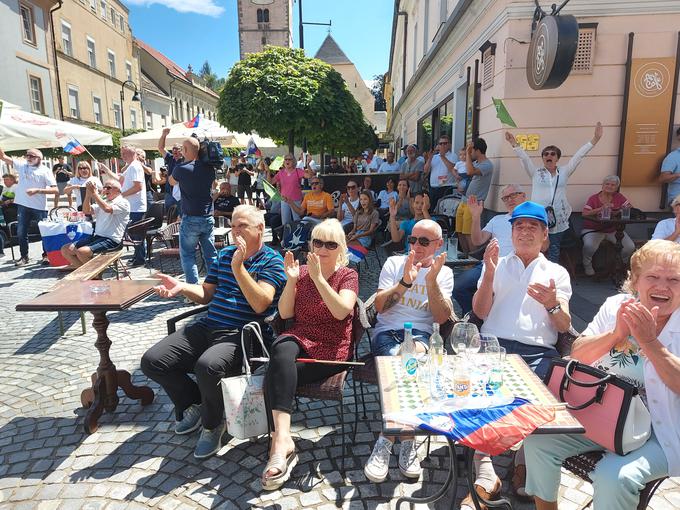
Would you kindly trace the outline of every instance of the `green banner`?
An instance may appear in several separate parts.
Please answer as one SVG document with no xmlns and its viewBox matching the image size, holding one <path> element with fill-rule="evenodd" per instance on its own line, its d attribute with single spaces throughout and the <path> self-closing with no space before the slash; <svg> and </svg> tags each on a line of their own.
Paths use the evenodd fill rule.
<svg viewBox="0 0 680 510">
<path fill-rule="evenodd" d="M 277 156 L 271 163 L 269 166 L 270 170 L 277 171 L 283 166 L 284 159 L 283 156 Z"/>
<path fill-rule="evenodd" d="M 516 128 L 517 126 L 516 124 L 510 115 L 502 100 L 500 99 L 492 98 L 497 113 L 497 117 L 502 123 Z"/>
</svg>

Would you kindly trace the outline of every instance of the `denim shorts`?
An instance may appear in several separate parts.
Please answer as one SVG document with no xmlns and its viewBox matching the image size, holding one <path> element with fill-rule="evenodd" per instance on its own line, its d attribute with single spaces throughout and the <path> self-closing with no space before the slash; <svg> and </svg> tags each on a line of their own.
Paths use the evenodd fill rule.
<svg viewBox="0 0 680 510">
<path fill-rule="evenodd" d="M 102 252 L 112 250 L 118 248 L 121 244 L 111 239 L 106 237 L 94 235 L 90 238 L 80 240 L 76 242 L 75 247 L 78 248 L 86 246 L 89 247 L 93 254 L 101 253 Z"/>
<path fill-rule="evenodd" d="M 389 330 L 383 331 L 375 335 L 371 339 L 371 351 L 374 356 L 386 356 L 397 355 L 403 341 L 404 329 L 398 330 Z M 413 329 L 414 340 L 422 344 L 427 351 L 429 344 L 430 333 L 421 330 Z"/>
</svg>

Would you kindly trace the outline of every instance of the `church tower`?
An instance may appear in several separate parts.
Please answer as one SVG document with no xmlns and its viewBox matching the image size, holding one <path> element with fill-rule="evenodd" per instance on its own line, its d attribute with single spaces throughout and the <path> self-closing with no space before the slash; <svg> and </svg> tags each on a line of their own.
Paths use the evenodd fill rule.
<svg viewBox="0 0 680 510">
<path fill-rule="evenodd" d="M 272 45 L 292 48 L 293 44 L 292 30 L 293 22 L 293 0 L 238 0 L 238 19 L 240 59 L 244 58 L 246 54 L 263 51 L 265 45 Z"/>
</svg>

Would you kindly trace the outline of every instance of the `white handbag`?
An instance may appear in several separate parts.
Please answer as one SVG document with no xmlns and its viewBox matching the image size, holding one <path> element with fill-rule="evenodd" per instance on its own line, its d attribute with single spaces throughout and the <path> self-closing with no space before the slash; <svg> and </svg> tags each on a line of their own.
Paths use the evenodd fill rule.
<svg viewBox="0 0 680 510">
<path fill-rule="evenodd" d="M 246 439 L 265 434 L 269 431 L 263 389 L 264 375 L 252 375 L 245 347 L 244 335 L 248 329 L 255 338 L 259 340 L 265 356 L 270 357 L 265 347 L 259 322 L 251 322 L 244 326 L 241 335 L 241 344 L 243 355 L 243 362 L 244 374 L 221 379 L 227 428 L 228 433 L 232 436 L 239 439 Z"/>
</svg>

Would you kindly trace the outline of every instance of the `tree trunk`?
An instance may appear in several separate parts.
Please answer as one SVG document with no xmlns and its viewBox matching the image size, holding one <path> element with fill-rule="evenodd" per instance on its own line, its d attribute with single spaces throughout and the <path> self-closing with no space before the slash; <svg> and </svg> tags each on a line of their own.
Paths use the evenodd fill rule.
<svg viewBox="0 0 680 510">
<path fill-rule="evenodd" d="M 294 155 L 294 134 L 293 130 L 289 130 L 288 137 L 288 143 L 289 153 L 293 155 Z"/>
</svg>

